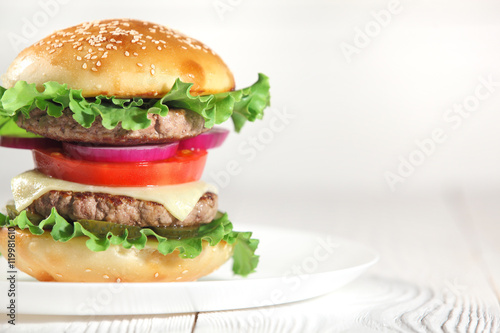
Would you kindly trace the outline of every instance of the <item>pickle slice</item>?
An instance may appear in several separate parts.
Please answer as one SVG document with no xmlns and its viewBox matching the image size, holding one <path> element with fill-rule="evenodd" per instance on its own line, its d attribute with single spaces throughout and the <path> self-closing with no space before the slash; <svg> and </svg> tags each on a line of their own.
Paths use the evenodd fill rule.
<svg viewBox="0 0 500 333">
<path fill-rule="evenodd" d="M 140 227 L 124 225 L 119 224 L 106 221 L 86 220 L 77 220 L 86 230 L 101 238 L 106 236 L 110 232 L 114 235 L 118 236 L 122 236 L 126 229 L 128 232 L 127 239 L 136 239 L 141 238 Z"/>
<path fill-rule="evenodd" d="M 40 222 L 44 220 L 44 217 L 38 214 L 32 213 L 28 211 L 26 211 L 26 215 L 27 217 L 33 224 L 38 226 Z M 16 209 L 14 204 L 9 204 L 5 206 L 7 207 L 6 208 L 9 218 L 13 220 L 14 219 L 19 215 L 19 213 Z"/>
<path fill-rule="evenodd" d="M 163 237 L 171 239 L 178 239 L 178 240 L 190 238 L 198 237 L 199 233 L 199 227 L 151 227 L 151 229 L 157 234 Z"/>
<path fill-rule="evenodd" d="M 126 229 L 128 232 L 128 239 L 137 239 L 141 237 L 140 229 L 148 229 L 135 226 L 123 225 L 111 222 L 90 220 L 79 220 L 78 222 L 88 231 L 99 237 L 105 237 L 110 231 L 113 235 L 122 236 Z M 181 239 L 192 238 L 198 236 L 198 227 L 148 227 L 160 236 L 171 239 Z"/>
<path fill-rule="evenodd" d="M 7 214 L 10 219 L 14 219 L 19 213 L 16 209 L 14 205 L 9 204 L 7 205 L 6 206 Z"/>
</svg>

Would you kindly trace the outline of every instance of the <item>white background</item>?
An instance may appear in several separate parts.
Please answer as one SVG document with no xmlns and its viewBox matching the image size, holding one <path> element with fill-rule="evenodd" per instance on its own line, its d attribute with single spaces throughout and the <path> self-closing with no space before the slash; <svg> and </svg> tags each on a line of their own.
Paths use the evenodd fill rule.
<svg viewBox="0 0 500 333">
<path fill-rule="evenodd" d="M 43 322 L 47 331 L 58 331 L 52 327 L 68 327 L 90 331 L 144 327 L 178 327 L 184 323 L 188 332 L 195 326 L 202 331 L 235 331 L 248 321 L 254 330 L 283 331 L 305 327 L 333 331 L 359 327 L 400 331 L 412 328 L 416 331 L 443 330 L 486 331 L 486 323 L 498 328 L 500 284 L 498 225 L 500 194 L 500 85 L 496 87 L 457 128 L 443 118 L 453 106 L 471 100 L 483 77 L 500 82 L 500 5 L 498 1 L 429 0 L 373 1 L 241 0 L 73 1 L 53 7 L 49 18 L 27 36 L 22 30 L 44 15 L 44 4 L 64 0 L 0 1 L 0 73 L 4 72 L 19 51 L 8 39 L 15 35 L 25 38 L 27 46 L 55 30 L 93 19 L 131 17 L 168 25 L 202 41 L 219 53 L 233 71 L 239 88 L 254 83 L 259 71 L 271 77 L 272 104 L 263 121 L 246 125 L 240 134 L 233 133 L 222 147 L 211 152 L 203 179 L 220 185 L 220 208 L 227 210 L 236 228 L 254 223 L 301 227 L 355 240 L 374 248 L 382 259 L 363 279 L 337 294 L 284 307 L 269 308 L 273 315 L 261 317 L 254 311 L 204 313 L 184 317 L 166 316 L 96 319 L 90 323 L 80 318 L 68 317 L 62 319 L 33 317 L 34 327 Z M 32 167 L 30 152 L 0 148 L 0 203 L 8 199 L 10 178 Z M 447 136 L 392 190 L 385 178 L 387 171 L 397 174 L 401 159 L 422 155 L 416 142 L 427 142 L 437 128 Z M 372 36 L 349 57 L 342 53 L 341 46 L 360 44 L 367 27 Z M 389 6 L 398 8 L 382 26 L 374 17 L 386 12 Z M 276 128 L 271 125 L 284 113 L 294 115 L 286 125 Z M 297 243 L 294 252 L 283 246 L 279 255 L 294 253 L 305 245 Z M 256 139 L 260 150 L 249 153 L 249 148 Z M 227 176 L 228 166 L 237 166 L 234 175 Z"/>
<path fill-rule="evenodd" d="M 252 204 L 252 196 L 260 196 L 272 210 L 272 199 L 278 195 L 290 199 L 285 201 L 298 208 L 304 198 L 317 203 L 326 213 L 329 208 L 324 196 L 365 194 L 397 196 L 467 188 L 496 189 L 500 187 L 500 112 L 500 85 L 455 129 L 442 118 L 447 109 L 473 95 L 481 77 L 500 81 L 500 26 L 498 19 L 500 4 L 496 1 L 392 1 L 310 1 L 219 0 L 215 1 L 100 1 L 41 0 L 37 1 L 2 1 L 0 8 L 0 44 L 0 72 L 4 72 L 19 50 L 58 29 L 93 19 L 127 17 L 147 20 L 170 26 L 204 42 L 221 55 L 234 73 L 239 88 L 255 82 L 258 71 L 271 77 L 272 104 L 263 121 L 246 125 L 240 134 L 233 133 L 223 147 L 211 153 L 203 179 L 220 185 L 222 198 L 221 207 Z M 416 141 L 428 139 L 435 128 L 443 129 L 447 139 L 437 145 L 425 160 L 391 189 L 385 178 L 387 171 L 397 174 L 401 159 L 419 155 Z M 0 200 L 9 198 L 8 186 L 12 176 L 32 167 L 30 153 L 1 148 Z M 382 26 L 373 18 L 389 7 L 398 9 Z M 346 57 L 341 48 L 347 44 L 354 47 L 358 41 L 357 53 Z M 360 32 L 367 29 L 372 36 L 365 45 L 359 44 Z M 287 125 L 275 119 L 280 114 L 292 114 Z M 229 165 L 237 166 L 233 176 L 222 176 Z M 277 215 L 284 207 L 274 207 Z M 256 141 L 259 148 L 250 148 Z M 279 128 L 270 126 L 274 120 Z M 304 211 L 313 209 L 309 203 Z"/>
</svg>

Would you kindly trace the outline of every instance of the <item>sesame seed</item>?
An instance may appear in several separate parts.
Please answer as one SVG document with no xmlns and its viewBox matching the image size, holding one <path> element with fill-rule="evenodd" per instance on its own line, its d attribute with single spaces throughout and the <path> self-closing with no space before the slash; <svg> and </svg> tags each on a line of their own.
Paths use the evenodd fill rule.
<svg viewBox="0 0 500 333">
<path fill-rule="evenodd" d="M 79 62 L 80 60 L 81 62 L 82 58 L 81 56 L 77 56 L 76 58 Z"/>
<path fill-rule="evenodd" d="M 138 56 L 138 53 L 134 52 L 133 54 L 134 56 Z"/>
<path fill-rule="evenodd" d="M 108 279 L 109 279 L 109 276 L 107 275 L 103 275 L 103 278 Z"/>
<path fill-rule="evenodd" d="M 127 51 L 125 51 L 124 55 L 125 53 L 125 57 L 126 55 L 127 57 L 131 54 Z"/>
<path fill-rule="evenodd" d="M 143 46 L 142 48 L 143 50 L 146 49 L 146 46 Z"/>
<path fill-rule="evenodd" d="M 158 46 L 157 49 L 161 51 L 162 50 L 161 46 Z"/>
<path fill-rule="evenodd" d="M 121 281 L 120 277 L 119 279 L 118 277 L 116 280 L 117 283 L 120 283 Z"/>
<path fill-rule="evenodd" d="M 155 65 L 153 64 L 151 64 L 151 68 L 154 69 L 155 69 Z"/>
<path fill-rule="evenodd" d="M 97 67 L 101 66 L 101 62 L 99 61 L 97 61 L 96 65 Z"/>
<path fill-rule="evenodd" d="M 53 49 L 50 51 L 49 50 L 49 54 L 51 54 L 55 52 L 57 50 Z"/>
<path fill-rule="evenodd" d="M 137 63 L 137 66 L 142 67 L 143 65 L 141 63 Z"/>
<path fill-rule="evenodd" d="M 155 70 L 153 69 L 151 69 L 150 73 L 151 71 L 151 75 L 154 75 L 155 74 Z"/>
<path fill-rule="evenodd" d="M 156 278 L 160 275 L 159 274 L 157 271 L 154 275 L 155 279 Z"/>
<path fill-rule="evenodd" d="M 97 56 L 95 55 L 90 58 L 93 60 L 97 59 Z"/>
<path fill-rule="evenodd" d="M 181 280 L 183 278 L 181 277 L 177 277 L 176 280 Z"/>
<path fill-rule="evenodd" d="M 76 50 L 81 51 L 83 48 L 83 46 L 81 46 Z"/>
<path fill-rule="evenodd" d="M 97 68 L 93 67 L 91 70 L 95 72 L 97 71 Z"/>
<path fill-rule="evenodd" d="M 187 50 L 187 47 L 183 46 L 180 47 Z"/>
<path fill-rule="evenodd" d="M 85 69 L 87 68 L 87 64 L 85 63 L 83 63 L 82 68 Z"/>
</svg>

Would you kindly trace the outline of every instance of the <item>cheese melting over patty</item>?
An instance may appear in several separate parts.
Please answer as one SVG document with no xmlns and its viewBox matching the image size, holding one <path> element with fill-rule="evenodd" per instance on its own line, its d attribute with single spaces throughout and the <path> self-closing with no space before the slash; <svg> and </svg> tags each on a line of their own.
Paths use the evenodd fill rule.
<svg viewBox="0 0 500 333">
<path fill-rule="evenodd" d="M 177 185 L 142 187 L 118 187 L 94 186 L 76 183 L 58 179 L 47 176 L 36 170 L 32 170 L 24 173 L 13 178 L 11 182 L 11 187 L 17 211 L 22 211 L 43 195 L 51 191 L 91 192 L 125 196 L 131 197 L 140 200 L 156 202 L 164 206 L 173 216 L 182 221 L 188 216 L 202 196 L 207 192 L 217 194 L 217 190 L 214 185 L 199 181 Z"/>
</svg>

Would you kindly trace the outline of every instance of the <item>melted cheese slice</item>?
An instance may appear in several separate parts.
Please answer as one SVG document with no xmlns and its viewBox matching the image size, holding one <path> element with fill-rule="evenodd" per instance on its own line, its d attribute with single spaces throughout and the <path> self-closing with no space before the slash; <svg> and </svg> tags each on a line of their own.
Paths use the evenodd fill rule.
<svg viewBox="0 0 500 333">
<path fill-rule="evenodd" d="M 13 178 L 11 182 L 11 186 L 16 208 L 19 211 L 23 210 L 36 200 L 48 192 L 55 190 L 60 191 L 85 192 L 104 193 L 106 194 L 128 196 L 136 199 L 155 202 L 163 205 L 173 216 L 182 221 L 188 216 L 204 193 L 209 192 L 217 194 L 216 186 L 200 181 L 177 185 L 146 187 L 117 187 L 95 186 L 86 185 L 62 180 L 49 177 L 40 172 L 35 170 L 31 170 L 24 173 Z"/>
</svg>

